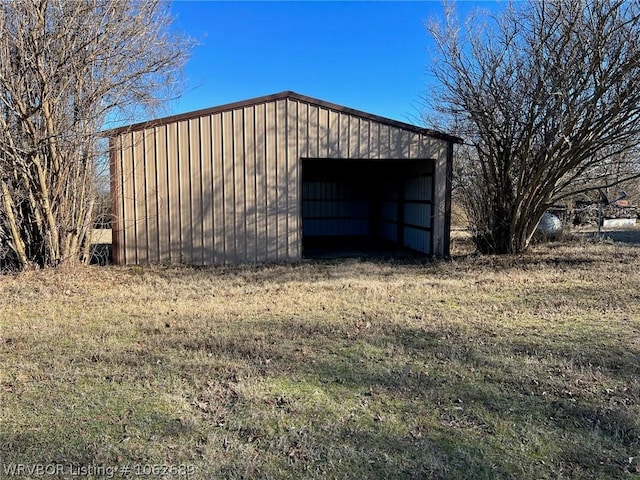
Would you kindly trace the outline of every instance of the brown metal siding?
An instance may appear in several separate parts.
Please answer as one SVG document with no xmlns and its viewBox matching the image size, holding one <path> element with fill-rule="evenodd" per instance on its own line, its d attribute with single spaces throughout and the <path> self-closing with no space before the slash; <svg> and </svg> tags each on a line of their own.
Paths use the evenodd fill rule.
<svg viewBox="0 0 640 480">
<path fill-rule="evenodd" d="M 244 136 L 243 153 L 245 161 L 244 172 L 245 209 L 245 222 L 246 256 L 245 261 L 253 263 L 257 262 L 257 231 L 256 208 L 256 163 L 254 130 L 255 118 L 255 107 L 247 107 L 243 109 L 244 123 Z"/>
<path fill-rule="evenodd" d="M 287 129 L 286 100 L 280 100 L 276 102 L 276 201 L 273 212 L 277 223 L 277 248 L 276 259 L 287 259 L 288 255 L 287 231 L 288 225 L 287 219 L 288 209 L 288 189 L 287 166 L 287 150 L 286 146 L 287 134 Z"/>
<path fill-rule="evenodd" d="M 202 181 L 201 190 L 202 200 L 202 263 L 206 265 L 213 264 L 215 260 L 214 255 L 214 236 L 213 232 L 214 220 L 214 205 L 213 188 L 214 182 L 213 173 L 212 150 L 211 132 L 212 132 L 210 115 L 199 118 L 199 141 L 198 143 L 200 152 Z"/>
<path fill-rule="evenodd" d="M 166 161 L 168 165 L 166 190 L 162 193 L 166 196 L 168 221 L 166 225 L 169 244 L 167 255 L 170 263 L 179 263 L 182 261 L 181 254 L 181 243 L 180 239 L 181 235 L 180 208 L 179 167 L 177 156 L 178 134 L 178 123 L 165 125 L 166 135 Z"/>
<path fill-rule="evenodd" d="M 234 225 L 233 236 L 235 244 L 235 258 L 232 263 L 243 263 L 247 261 L 246 248 L 246 214 L 245 169 L 244 132 L 243 128 L 244 122 L 243 109 L 233 111 L 233 129 L 232 133 L 233 145 L 233 159 L 232 164 L 234 179 L 232 187 L 235 199 L 234 206 L 233 223 Z"/>
<path fill-rule="evenodd" d="M 114 209 L 117 219 L 114 234 L 114 259 L 119 263 L 186 263 L 200 265 L 295 260 L 301 257 L 301 158 L 394 159 L 434 159 L 436 163 L 436 185 L 445 179 L 449 140 L 436 138 L 389 123 L 312 103 L 296 98 L 275 98 L 252 105 L 244 104 L 225 111 L 209 111 L 195 117 L 176 117 L 176 121 L 158 124 L 130 132 L 122 131 L 112 140 L 112 157 Z M 435 219 L 432 223 L 424 220 L 426 209 L 420 209 L 420 225 L 434 225 L 433 253 L 439 254 L 442 247 L 444 222 L 437 219 L 445 210 L 445 188 L 438 186 L 433 192 L 433 204 L 428 208 Z"/>
<path fill-rule="evenodd" d="M 419 171 L 410 176 L 405 179 L 403 191 L 404 195 L 403 202 L 403 241 L 404 245 L 415 250 L 430 254 L 432 250 L 431 240 L 432 236 L 432 204 L 433 198 L 432 194 L 433 172 Z"/>
<path fill-rule="evenodd" d="M 275 103 L 271 102 L 266 104 L 265 109 L 265 120 L 263 136 L 266 144 L 266 178 L 267 182 L 266 187 L 266 229 L 267 255 L 266 260 L 273 260 L 278 258 L 277 242 L 278 238 L 277 191 L 277 156 L 276 135 L 277 121 Z"/>
<path fill-rule="evenodd" d="M 305 233 L 308 237 L 317 236 L 329 237 L 334 236 L 365 236 L 371 234 L 371 220 L 369 206 L 362 191 L 364 187 L 348 182 L 324 180 L 320 181 L 304 182 L 303 187 L 303 216 L 305 227 Z"/>
<path fill-rule="evenodd" d="M 158 262 L 167 263 L 171 261 L 170 252 L 170 217 L 168 188 L 169 182 L 169 166 L 167 160 L 167 126 L 161 126 L 153 129 L 155 144 L 155 154 L 157 169 L 157 189 L 156 193 L 157 205 Z"/>
<path fill-rule="evenodd" d="M 299 214 L 300 202 L 299 196 L 300 192 L 299 178 L 300 164 L 299 160 L 300 140 L 298 133 L 299 103 L 287 100 L 287 120 L 286 135 L 287 157 L 287 167 L 286 174 L 288 190 L 287 195 L 287 228 L 286 233 L 289 259 L 297 259 L 301 257 L 300 236 L 300 216 Z"/>
<path fill-rule="evenodd" d="M 123 263 L 121 252 L 123 231 L 121 228 L 121 224 L 123 216 L 122 205 L 123 194 L 122 191 L 122 137 L 113 137 L 109 139 L 110 173 L 110 182 L 111 202 L 113 219 L 112 220 L 112 260 L 115 264 L 119 264 Z"/>
<path fill-rule="evenodd" d="M 255 199 L 257 240 L 256 249 L 256 258 L 257 262 L 263 262 L 267 260 L 269 252 L 268 246 L 267 211 L 267 193 L 269 184 L 268 171 L 266 162 L 267 154 L 267 143 L 265 138 L 266 126 L 266 105 L 263 104 L 254 106 L 255 112 L 255 143 L 254 141 L 256 165 L 255 171 L 256 177 L 255 182 L 256 188 Z"/>
<path fill-rule="evenodd" d="M 124 255 L 123 256 L 126 263 L 137 263 L 137 259 L 135 253 L 136 222 L 135 213 L 133 206 L 134 195 L 133 174 L 133 148 L 132 144 L 133 140 L 133 134 L 128 134 L 123 145 L 122 158 L 122 171 L 123 178 L 122 193 L 123 197 L 121 231 L 123 235 L 123 239 L 122 246 Z"/>
<path fill-rule="evenodd" d="M 158 262 L 159 245 L 158 224 L 158 206 L 157 169 L 157 155 L 155 147 L 155 135 L 150 134 L 144 136 L 143 152 L 144 160 L 147 170 L 145 173 L 146 185 L 145 184 L 146 200 L 145 210 L 146 218 L 146 230 L 148 250 L 148 261 L 154 264 Z"/>
</svg>

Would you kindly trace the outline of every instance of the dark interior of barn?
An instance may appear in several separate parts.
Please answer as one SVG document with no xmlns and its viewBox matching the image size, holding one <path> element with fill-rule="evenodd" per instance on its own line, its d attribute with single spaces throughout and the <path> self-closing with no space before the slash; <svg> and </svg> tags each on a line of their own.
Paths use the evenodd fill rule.
<svg viewBox="0 0 640 480">
<path fill-rule="evenodd" d="M 302 163 L 302 196 L 303 256 L 307 258 L 353 256 L 390 256 L 431 255 L 433 171 L 433 162 L 426 160 L 376 160 L 304 159 Z"/>
</svg>

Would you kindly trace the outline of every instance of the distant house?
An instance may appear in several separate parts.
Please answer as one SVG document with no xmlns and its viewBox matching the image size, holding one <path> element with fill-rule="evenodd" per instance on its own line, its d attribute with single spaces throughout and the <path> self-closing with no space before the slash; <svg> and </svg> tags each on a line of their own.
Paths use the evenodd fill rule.
<svg viewBox="0 0 640 480">
<path fill-rule="evenodd" d="M 113 258 L 115 264 L 180 263 L 199 265 L 293 261 L 301 259 L 305 242 L 320 239 L 374 239 L 439 257 L 449 255 L 452 148 L 458 137 L 399 122 L 291 92 L 281 93 L 125 127 L 110 131 L 113 214 Z"/>
</svg>

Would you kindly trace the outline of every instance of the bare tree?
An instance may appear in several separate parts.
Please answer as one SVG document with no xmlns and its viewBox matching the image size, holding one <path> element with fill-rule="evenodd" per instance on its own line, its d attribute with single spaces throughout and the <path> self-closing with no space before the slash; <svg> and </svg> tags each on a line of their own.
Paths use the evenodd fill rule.
<svg viewBox="0 0 640 480">
<path fill-rule="evenodd" d="M 174 90 L 190 46 L 189 40 L 169 30 L 171 19 L 167 3 L 160 0 L 21 0 L 13 2 L 0 2 L 0 177 L 0 264 L 7 268 L 22 268 L 28 265 L 54 266 L 64 262 L 87 261 L 91 229 L 94 218 L 96 165 L 101 155 L 99 132 L 111 122 L 118 122 L 125 115 L 136 115 L 140 110 L 156 106 Z"/>
<path fill-rule="evenodd" d="M 470 148 L 462 152 L 458 184 L 462 190 L 478 247 L 484 251 L 499 253 L 517 253 L 527 248 L 540 218 L 548 207 L 566 197 L 593 188 L 609 186 L 638 176 L 640 172 L 637 149 L 640 133 L 640 5 L 639 0 L 540 0 L 508 3 L 498 15 L 478 12 L 461 25 L 453 8 L 447 5 L 444 23 L 431 23 L 429 29 L 438 46 L 438 54 L 431 67 L 439 85 L 435 107 L 449 117 Z"/>
</svg>

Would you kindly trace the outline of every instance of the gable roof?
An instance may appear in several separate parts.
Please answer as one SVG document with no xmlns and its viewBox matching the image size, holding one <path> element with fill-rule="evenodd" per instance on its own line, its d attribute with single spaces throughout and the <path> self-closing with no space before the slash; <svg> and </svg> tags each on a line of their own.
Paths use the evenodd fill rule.
<svg viewBox="0 0 640 480">
<path fill-rule="evenodd" d="M 431 129 L 425 128 L 391 119 L 307 96 L 291 91 L 285 91 L 278 93 L 204 109 L 165 117 L 116 128 L 104 132 L 104 136 L 116 136 L 128 132 L 165 125 L 174 122 L 187 120 L 264 103 L 287 99 L 291 99 L 332 110 L 352 115 L 384 124 L 456 143 L 462 143 L 462 139 L 458 137 Z"/>
</svg>

